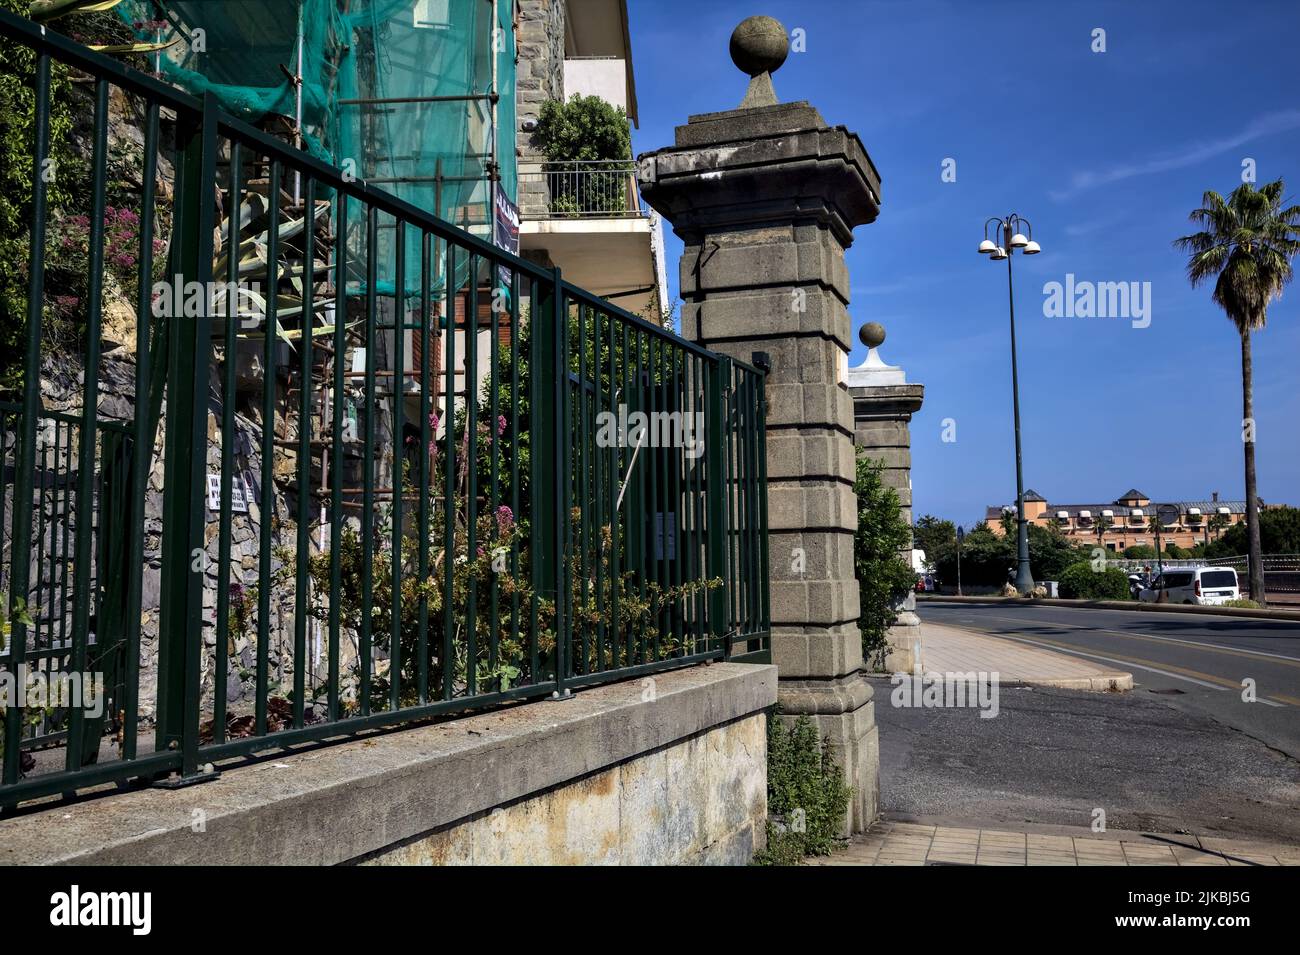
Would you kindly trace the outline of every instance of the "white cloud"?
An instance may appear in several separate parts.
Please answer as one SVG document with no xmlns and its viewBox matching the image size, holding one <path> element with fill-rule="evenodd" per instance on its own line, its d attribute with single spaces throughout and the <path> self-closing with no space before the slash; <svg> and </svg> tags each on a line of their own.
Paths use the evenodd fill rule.
<svg viewBox="0 0 1300 955">
<path fill-rule="evenodd" d="M 1179 149 L 1146 160 L 1116 165 L 1104 170 L 1079 172 L 1074 174 L 1067 189 L 1050 192 L 1052 198 L 1059 201 L 1095 187 L 1139 176 L 1154 174 L 1193 165 L 1238 147 L 1253 140 L 1300 128 L 1300 110 L 1287 110 L 1261 116 L 1252 121 L 1238 133 L 1225 138 L 1188 144 Z"/>
</svg>

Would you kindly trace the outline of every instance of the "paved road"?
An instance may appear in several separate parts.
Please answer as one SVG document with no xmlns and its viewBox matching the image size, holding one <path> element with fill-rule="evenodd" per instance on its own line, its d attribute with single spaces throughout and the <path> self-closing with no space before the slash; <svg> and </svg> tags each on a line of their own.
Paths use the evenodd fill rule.
<svg viewBox="0 0 1300 955">
<path fill-rule="evenodd" d="M 1133 673 L 1136 694 L 1156 697 L 1185 712 L 1206 715 L 1300 759 L 1300 622 L 1174 613 L 1167 614 L 1100 610 L 1040 605 L 921 603 L 917 611 L 926 621 L 982 631 L 1090 660 L 1112 664 Z M 1243 701 L 1243 680 L 1254 680 L 1255 703 Z"/>
<path fill-rule="evenodd" d="M 920 604 L 923 620 L 976 629 L 1123 667 L 1134 674 L 1135 690 L 1125 693 L 1095 693 L 1039 688 L 1003 688 L 997 718 L 981 719 L 976 709 L 892 707 L 889 681 L 876 679 L 876 715 L 880 726 L 883 810 L 894 815 L 974 824 L 1023 823 L 1087 826 L 1102 808 L 1109 828 L 1300 842 L 1300 627 L 1285 622 L 1185 615 L 1159 615 L 1036 606 Z M 1241 679 L 1254 678 L 1260 703 L 1241 701 Z"/>
</svg>

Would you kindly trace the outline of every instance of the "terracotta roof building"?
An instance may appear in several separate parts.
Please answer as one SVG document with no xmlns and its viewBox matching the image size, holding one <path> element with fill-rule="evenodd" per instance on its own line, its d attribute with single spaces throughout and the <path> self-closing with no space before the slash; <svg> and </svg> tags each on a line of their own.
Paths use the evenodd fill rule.
<svg viewBox="0 0 1300 955">
<path fill-rule="evenodd" d="M 1175 544 L 1181 548 L 1216 539 L 1227 527 L 1245 520 L 1245 501 L 1220 500 L 1217 491 L 1207 500 L 1154 502 L 1138 489 L 1132 488 L 1113 501 L 1093 503 L 1053 503 L 1031 489 L 1025 492 L 1026 519 L 1032 523 L 1046 527 L 1055 524 L 1068 536 L 1095 540 L 1108 549 L 1118 551 L 1133 546 L 1155 546 L 1155 536 L 1150 526 L 1158 508 L 1167 508 L 1164 513 L 1172 517 L 1172 507 L 1177 509 L 1177 520 L 1165 519 L 1160 535 L 1162 545 Z M 1014 504 L 987 507 L 985 522 L 995 534 L 1003 534 L 1002 518 L 1006 513 L 1015 514 Z"/>
</svg>

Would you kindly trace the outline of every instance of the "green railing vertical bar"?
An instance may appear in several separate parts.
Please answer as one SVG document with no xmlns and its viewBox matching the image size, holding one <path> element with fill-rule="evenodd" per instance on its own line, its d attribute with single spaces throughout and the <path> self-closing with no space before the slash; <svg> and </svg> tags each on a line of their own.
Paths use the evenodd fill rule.
<svg viewBox="0 0 1300 955">
<path fill-rule="evenodd" d="M 334 247 L 335 324 L 333 342 L 333 369 L 331 422 L 330 531 L 330 590 L 329 594 L 327 668 L 328 678 L 327 705 L 329 722 L 338 721 L 340 713 L 340 645 L 342 576 L 341 559 L 343 523 L 342 504 L 344 407 L 347 312 L 347 261 L 348 197 L 342 192 L 336 194 L 335 228 L 338 239 Z"/>
<path fill-rule="evenodd" d="M 478 309 L 478 291 L 482 259 L 472 252 L 469 258 L 465 338 L 466 452 L 466 495 L 467 561 L 473 562 L 477 555 L 477 493 L 478 435 L 478 367 L 477 363 L 479 318 Z M 477 625 L 477 587 L 471 580 L 466 599 L 465 619 L 466 643 L 466 693 L 472 696 L 478 694 L 477 667 L 478 642 Z"/>
<path fill-rule="evenodd" d="M 587 411 L 588 407 L 587 394 L 586 321 L 587 309 L 580 301 L 576 307 L 578 348 L 577 359 L 578 372 L 575 394 L 578 405 L 578 440 L 576 450 L 578 477 L 578 503 L 571 505 L 579 508 L 577 538 L 578 599 L 581 613 L 574 613 L 573 624 L 577 631 L 578 655 L 574 670 L 575 674 L 586 672 L 586 663 L 588 658 L 586 614 L 590 597 L 588 582 L 588 526 L 589 512 L 585 503 L 590 500 L 588 488 L 589 448 Z"/>
<path fill-rule="evenodd" d="M 750 565 L 747 586 L 748 604 L 747 608 L 748 632 L 755 632 L 759 629 L 758 618 L 759 545 L 758 536 L 758 495 L 759 487 L 757 477 L 757 396 L 756 385 L 758 376 L 752 372 L 747 374 L 747 399 L 746 410 L 747 424 L 746 437 L 748 485 L 747 490 L 747 547 Z"/>
<path fill-rule="evenodd" d="M 239 243 L 239 213 L 242 191 L 241 175 L 242 152 L 238 141 L 230 144 L 229 183 L 232 209 L 227 219 L 226 250 L 225 350 L 222 401 L 217 593 L 214 693 L 213 742 L 220 743 L 226 739 L 226 728 L 231 574 L 233 479 L 234 460 L 236 385 L 240 299 L 238 291 Z"/>
<path fill-rule="evenodd" d="M 759 579 L 760 583 L 760 625 L 764 638 L 761 650 L 770 656 L 771 634 L 770 601 L 770 571 L 767 475 L 766 420 L 767 407 L 766 390 L 766 378 L 770 368 L 770 361 L 767 353 L 754 353 L 754 364 L 761 372 L 757 385 L 757 444 L 759 495 L 759 520 L 758 533 L 760 545 Z"/>
<path fill-rule="evenodd" d="M 637 542 L 637 535 L 632 532 L 632 509 L 628 503 L 628 488 L 632 474 L 633 462 L 636 458 L 636 449 L 632 445 L 632 435 L 625 433 L 617 478 L 619 482 L 618 496 L 621 504 L 615 509 L 614 518 L 615 526 L 619 526 L 620 516 L 627 515 L 627 528 L 621 536 L 621 546 L 627 549 L 629 567 L 636 568 L 637 564 L 632 554 L 633 542 Z M 632 413 L 632 377 L 636 369 L 629 350 L 632 339 L 629 334 L 629 322 L 623 322 L 623 373 L 620 378 L 620 385 L 623 402 L 628 408 L 628 414 Z M 623 663 L 626 667 L 632 663 L 634 649 L 632 627 L 629 620 L 623 644 Z M 615 547 L 615 555 L 619 555 L 620 547 Z"/>
<path fill-rule="evenodd" d="M 652 466 L 652 457 L 649 447 L 649 428 L 643 434 L 633 468 L 636 507 L 629 507 L 629 523 L 635 522 L 638 528 L 635 538 L 638 544 L 637 565 L 637 581 L 639 602 L 644 608 L 647 597 L 649 562 L 652 558 L 652 513 L 647 513 L 649 480 L 649 471 Z M 638 396 L 638 408 L 648 413 L 653 409 L 651 390 L 648 386 L 648 344 L 645 333 L 638 329 L 635 333 L 637 357 L 636 361 L 635 386 Z M 647 657 L 645 652 L 647 621 L 644 613 L 638 613 L 635 638 L 635 655 L 629 657 L 629 664 L 644 663 Z"/>
<path fill-rule="evenodd" d="M 203 598 L 205 567 L 206 426 L 211 334 L 210 304 L 205 295 L 205 307 L 197 319 L 171 317 L 173 327 L 168 335 L 167 435 L 164 471 L 162 615 L 159 634 L 157 750 L 181 749 L 181 776 L 189 777 L 197 774 Z M 213 266 L 214 195 L 210 185 L 216 178 L 217 112 L 215 98 L 207 93 L 200 117 L 185 124 L 177 136 L 181 162 L 178 169 L 174 226 L 179 237 L 173 281 L 196 282 L 200 288 L 209 289 Z"/>
<path fill-rule="evenodd" d="M 390 585 L 391 605 L 389 648 L 390 660 L 389 678 L 390 684 L 389 706 L 394 711 L 400 709 L 403 613 L 402 603 L 403 589 L 403 496 L 405 492 L 405 458 L 403 444 L 405 382 L 406 289 L 405 222 L 399 219 L 395 224 L 394 234 L 396 263 L 392 324 L 394 338 L 392 375 L 390 379 L 393 407 L 392 440 L 392 488 Z"/>
<path fill-rule="evenodd" d="M 499 339 L 501 303 L 500 279 L 496 262 L 489 262 L 489 275 L 493 291 L 490 304 L 489 381 L 489 477 L 487 493 L 487 511 L 495 528 L 499 530 L 500 524 L 497 515 L 500 468 L 500 445 L 504 430 L 497 425 L 500 419 L 498 368 L 500 357 Z M 498 673 L 499 653 L 499 582 L 494 543 L 493 553 L 489 553 L 489 625 L 488 672 L 494 676 Z M 492 690 L 502 690 L 502 681 L 498 678 Z"/>
<path fill-rule="evenodd" d="M 108 139 L 108 81 L 101 78 L 96 81 L 93 144 L 87 306 L 85 376 L 78 449 L 78 480 L 75 509 L 76 518 L 72 642 L 69 665 L 73 673 L 85 674 L 93 599 L 91 539 L 94 524 L 95 498 L 94 489 L 98 427 L 98 375 L 101 341 L 105 198 Z M 70 707 L 68 737 L 65 753 L 67 770 L 75 770 L 81 767 L 85 713 L 84 706 Z"/>
<path fill-rule="evenodd" d="M 309 668 L 307 641 L 310 596 L 309 592 L 310 522 L 312 455 L 312 367 L 313 361 L 315 261 L 316 246 L 315 179 L 308 176 L 302 184 L 305 227 L 303 240 L 304 254 L 300 348 L 300 381 L 297 462 L 297 531 L 296 535 L 293 684 L 292 716 L 294 729 L 303 728 L 305 715 L 306 676 Z"/>
<path fill-rule="evenodd" d="M 428 592 L 424 584 L 429 578 L 430 496 L 433 490 L 430 468 L 433 438 L 429 419 L 431 412 L 430 391 L 432 387 L 430 366 L 431 276 L 431 255 L 436 255 L 430 234 L 423 230 L 421 234 L 419 329 L 420 341 L 420 433 L 417 459 L 420 464 L 417 471 L 418 509 L 417 577 L 420 583 L 417 612 L 417 685 L 418 703 L 425 704 L 429 701 L 428 632 L 429 617 Z"/>
<path fill-rule="evenodd" d="M 529 477 L 532 499 L 540 503 L 529 516 L 529 550 L 531 562 L 531 590 L 529 611 L 530 659 L 534 684 L 543 681 L 540 642 L 540 632 L 542 623 L 540 602 L 548 582 L 555 579 L 553 539 L 544 536 L 545 531 L 555 534 L 554 510 L 548 504 L 555 499 L 554 463 L 542 453 L 555 451 L 545 437 L 556 429 L 554 395 L 554 343 L 550 321 L 553 311 L 548 300 L 539 293 L 540 283 L 534 278 L 529 283 L 529 398 L 530 449 Z M 554 666 L 555 657 L 553 651 L 550 663 Z"/>
<path fill-rule="evenodd" d="M 621 449 L 624 443 L 616 430 L 606 454 L 606 483 L 602 491 L 602 499 L 608 502 L 610 563 L 609 594 L 610 605 L 609 664 L 611 668 L 617 666 L 621 642 L 619 609 L 621 582 L 619 511 L 614 506 L 618 499 L 618 484 L 621 471 Z M 608 392 L 610 400 L 607 410 L 617 423 L 622 390 L 619 386 L 619 372 L 617 358 L 616 326 L 613 315 L 608 315 Z M 626 331 L 626 323 L 619 323 Z"/>
<path fill-rule="evenodd" d="M 556 694 L 564 696 L 572 669 L 572 634 L 567 583 L 570 571 L 565 562 L 571 560 L 570 530 L 571 526 L 572 473 L 566 437 L 571 426 L 569 374 L 570 370 L 569 348 L 570 344 L 569 308 L 560 270 L 557 266 L 553 272 L 549 330 L 551 341 L 550 352 L 554 379 L 551 393 L 555 406 L 555 419 L 549 431 L 537 430 L 553 447 L 546 457 L 552 471 L 550 482 L 554 490 L 552 498 L 560 503 L 554 516 L 554 533 L 550 539 L 553 550 L 552 578 L 546 582 L 547 589 L 554 594 L 556 642 Z"/>
<path fill-rule="evenodd" d="M 70 567 L 65 566 L 60 575 L 60 608 L 67 608 L 69 604 L 70 580 Z M 62 503 L 66 513 L 71 513 L 72 505 L 71 497 L 73 492 L 71 485 L 70 475 L 64 475 L 60 482 Z M 63 558 L 70 561 L 72 551 L 70 522 L 64 520 L 60 553 Z M 64 449 L 70 461 L 72 446 L 72 427 L 65 422 L 61 428 L 64 439 Z M 68 638 L 68 615 L 61 612 L 59 623 L 59 641 L 66 646 Z"/>
<path fill-rule="evenodd" d="M 704 467 L 710 443 L 717 438 L 708 429 L 705 400 L 704 360 L 696 354 L 692 358 L 693 371 L 692 382 L 692 404 L 696 419 L 703 427 L 703 442 L 699 447 L 692 469 L 693 478 L 691 495 L 695 538 L 692 549 L 693 577 L 696 581 L 709 579 L 702 551 L 707 545 L 707 536 L 704 521 L 705 514 L 704 497 Z M 695 651 L 699 651 L 702 645 L 707 650 L 707 623 L 706 604 L 709 591 L 705 589 L 697 590 L 694 600 L 693 639 Z"/>
<path fill-rule="evenodd" d="M 748 461 L 746 435 L 748 420 L 748 397 L 747 382 L 748 378 L 743 369 L 733 364 L 735 379 L 733 386 L 735 396 L 733 430 L 736 500 L 735 529 L 737 560 L 736 597 L 737 607 L 735 632 L 744 633 L 748 629 L 747 607 L 747 593 L 749 562 L 747 515 L 748 517 Z"/>
<path fill-rule="evenodd" d="M 519 367 L 524 358 L 520 330 L 520 278 L 517 270 L 512 269 L 510 280 L 510 343 L 511 365 L 509 390 L 510 394 L 510 412 L 509 427 L 511 455 L 510 465 L 511 509 L 512 521 L 511 526 L 510 573 L 516 582 L 519 574 L 518 532 L 514 528 L 514 523 L 520 521 L 520 471 L 521 441 L 519 425 L 520 384 Z M 513 582 L 510 591 L 511 638 L 516 647 L 520 645 L 520 619 L 521 603 L 519 589 Z M 533 683 L 539 682 L 536 660 L 536 630 L 530 633 L 528 652 L 529 659 L 528 682 Z"/>
<path fill-rule="evenodd" d="M 677 433 L 681 444 L 669 451 L 672 492 L 673 538 L 672 563 L 672 575 L 669 581 L 675 591 L 679 593 L 686 580 L 684 569 L 686 546 L 689 540 L 686 533 L 686 509 L 682 503 L 682 470 L 686 465 L 686 442 L 691 439 L 689 415 L 691 405 L 686 401 L 681 379 L 681 362 L 682 352 L 677 348 L 668 348 L 672 367 L 671 375 L 673 408 L 680 416 L 681 426 Z M 673 634 L 684 635 L 685 623 L 681 596 L 675 596 L 668 611 Z"/>
<path fill-rule="evenodd" d="M 709 649 L 725 649 L 728 626 L 728 590 L 730 586 L 728 552 L 726 532 L 729 525 L 727 510 L 727 491 L 728 469 L 726 457 L 724 384 L 731 378 L 731 360 L 719 355 L 709 366 L 706 380 L 707 386 L 706 433 L 715 436 L 706 449 L 708 550 L 706 557 L 708 578 L 722 578 L 724 586 L 709 591 Z"/>
<path fill-rule="evenodd" d="M 657 558 L 655 562 L 655 579 L 658 589 L 656 600 L 655 623 L 653 643 L 653 660 L 660 660 L 669 611 L 666 595 L 670 581 L 669 549 L 671 524 L 668 507 L 670 500 L 669 461 L 673 452 L 670 441 L 666 448 L 660 438 L 655 459 L 656 492 L 654 496 L 656 519 L 656 536 Z M 669 390 L 670 380 L 666 370 L 668 346 L 663 339 L 655 338 L 654 389 L 659 410 L 667 415 L 672 412 Z"/>
<path fill-rule="evenodd" d="M 28 612 L 35 624 L 34 643 L 37 650 L 51 646 L 53 639 L 53 574 L 53 532 L 51 528 L 51 553 L 47 556 L 45 545 L 46 535 L 46 491 L 50 473 L 50 447 L 48 442 L 41 447 L 38 469 L 39 485 L 35 490 L 34 517 L 36 524 L 36 581 L 35 594 L 29 602 Z M 56 421 L 55 439 L 57 443 L 59 429 Z M 57 496 L 58 482 L 56 476 L 54 491 Z M 46 570 L 47 561 L 50 565 L 48 574 Z"/>
<path fill-rule="evenodd" d="M 440 657 L 442 676 L 442 698 L 450 701 L 454 695 L 454 649 L 453 640 L 455 629 L 454 595 L 455 529 L 455 454 L 456 302 L 456 247 L 452 242 L 447 242 L 444 286 L 446 299 L 446 347 L 445 352 L 446 370 L 445 403 L 442 421 L 446 437 L 446 450 L 444 463 L 445 485 L 442 506 L 444 530 L 444 549 L 442 563 L 444 589 L 443 640 Z"/>
<path fill-rule="evenodd" d="M 256 660 L 255 736 L 266 736 L 268 715 L 270 630 L 272 575 L 272 534 L 276 510 L 274 469 L 275 453 L 275 408 L 278 379 L 275 354 L 279 340 L 278 297 L 281 165 L 277 160 L 271 160 L 269 177 L 267 259 L 268 265 L 263 350 L 261 470 L 259 520 L 258 618 Z"/>
<path fill-rule="evenodd" d="M 378 229 L 378 209 L 371 204 L 366 210 L 365 365 L 365 387 L 362 461 L 363 495 L 361 518 L 361 612 L 359 640 L 360 687 L 359 694 L 360 711 L 363 716 L 371 713 L 373 655 L 372 648 L 373 601 L 374 496 L 375 408 L 377 323 Z"/>
</svg>

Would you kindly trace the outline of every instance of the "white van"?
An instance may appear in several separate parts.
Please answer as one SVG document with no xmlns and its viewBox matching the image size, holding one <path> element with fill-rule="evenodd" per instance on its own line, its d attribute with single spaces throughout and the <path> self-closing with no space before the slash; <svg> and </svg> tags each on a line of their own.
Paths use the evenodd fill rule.
<svg viewBox="0 0 1300 955">
<path fill-rule="evenodd" d="M 1204 567 L 1171 569 L 1156 577 L 1151 586 L 1140 591 L 1138 596 L 1140 601 L 1185 604 L 1218 605 L 1240 598 L 1240 590 L 1236 571 L 1229 567 Z"/>
</svg>

